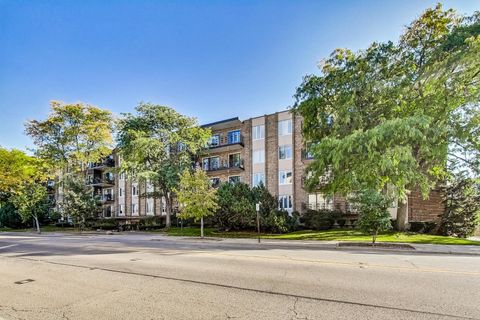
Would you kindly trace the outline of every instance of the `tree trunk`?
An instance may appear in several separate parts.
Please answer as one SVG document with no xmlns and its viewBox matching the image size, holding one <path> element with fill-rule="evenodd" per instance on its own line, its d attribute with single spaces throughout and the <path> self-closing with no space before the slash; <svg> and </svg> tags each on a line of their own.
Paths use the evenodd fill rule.
<svg viewBox="0 0 480 320">
<path fill-rule="evenodd" d="M 204 220 L 202 216 L 201 218 L 201 237 L 203 240 L 204 236 Z"/>
<path fill-rule="evenodd" d="M 407 223 L 408 223 L 408 196 L 403 202 L 400 198 L 398 201 L 397 216 L 396 224 L 399 231 L 405 231 Z"/>
<path fill-rule="evenodd" d="M 170 228 L 171 226 L 171 211 L 172 207 L 169 195 L 167 195 L 165 196 L 166 210 L 166 228 Z"/>
<path fill-rule="evenodd" d="M 35 215 L 34 218 L 37 231 L 38 234 L 42 234 L 41 233 L 39 222 L 38 216 Z"/>
<path fill-rule="evenodd" d="M 375 230 L 372 236 L 372 246 L 375 246 L 377 236 L 378 232 L 378 230 Z"/>
</svg>

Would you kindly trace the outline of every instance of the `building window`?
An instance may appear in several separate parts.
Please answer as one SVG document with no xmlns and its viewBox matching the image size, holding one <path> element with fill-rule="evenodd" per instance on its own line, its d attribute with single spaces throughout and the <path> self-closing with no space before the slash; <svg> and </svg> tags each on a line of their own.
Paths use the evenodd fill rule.
<svg viewBox="0 0 480 320">
<path fill-rule="evenodd" d="M 240 143 L 241 141 L 241 137 L 240 130 L 234 130 L 236 131 L 232 131 L 228 132 L 228 144 Z"/>
<path fill-rule="evenodd" d="M 333 198 L 332 196 L 328 196 L 322 193 L 317 193 L 315 194 L 309 194 L 308 197 L 308 205 L 309 209 L 314 210 L 333 210 Z"/>
<path fill-rule="evenodd" d="M 209 140 L 208 145 L 211 147 L 219 146 L 220 144 L 220 135 L 218 134 L 214 134 L 216 135 L 212 135 Z"/>
<path fill-rule="evenodd" d="M 162 214 L 165 213 L 166 213 L 166 201 L 164 197 L 162 197 L 161 200 L 161 205 L 162 203 L 161 208 Z"/>
<path fill-rule="evenodd" d="M 254 173 L 253 176 L 253 183 L 252 181 L 253 187 L 257 187 L 258 186 L 262 183 L 264 185 L 265 185 L 264 178 L 264 173 Z"/>
<path fill-rule="evenodd" d="M 281 145 L 283 146 L 279 146 L 279 159 L 291 159 L 292 157 L 292 146 L 290 145 Z"/>
<path fill-rule="evenodd" d="M 219 169 L 220 165 L 220 158 L 218 157 L 212 157 L 210 158 L 204 158 L 202 162 L 202 169 L 206 171 Z"/>
<path fill-rule="evenodd" d="M 230 176 L 228 179 L 229 183 L 236 183 L 240 182 L 240 176 Z"/>
<path fill-rule="evenodd" d="M 292 184 L 292 171 L 279 171 L 279 184 Z"/>
<path fill-rule="evenodd" d="M 120 187 L 119 190 L 119 197 L 123 197 L 123 188 Z"/>
<path fill-rule="evenodd" d="M 237 168 L 241 166 L 241 154 L 239 153 L 235 153 L 237 154 L 230 154 L 229 157 L 229 167 L 233 167 Z"/>
<path fill-rule="evenodd" d="M 120 173 L 119 178 L 120 180 L 124 180 L 125 178 L 125 173 Z"/>
<path fill-rule="evenodd" d="M 279 205 L 279 209 L 285 210 L 289 210 L 293 208 L 292 197 L 291 195 L 282 195 L 278 197 Z"/>
<path fill-rule="evenodd" d="M 265 161 L 265 151 L 263 150 L 255 150 L 254 149 L 252 159 L 253 157 L 253 162 L 254 164 L 259 163 L 264 163 Z"/>
<path fill-rule="evenodd" d="M 138 186 L 137 184 L 133 184 L 132 187 L 132 196 L 138 196 L 139 190 L 138 191 Z"/>
<path fill-rule="evenodd" d="M 132 204 L 132 215 L 136 215 L 137 213 L 137 204 Z"/>
<path fill-rule="evenodd" d="M 283 120 L 278 122 L 278 134 L 279 136 L 288 135 L 292 133 L 292 120 L 290 119 L 286 119 L 288 120 Z"/>
<path fill-rule="evenodd" d="M 252 126 L 252 134 L 253 140 L 265 139 L 264 138 L 265 130 L 265 126 L 263 125 Z"/>
<path fill-rule="evenodd" d="M 151 201 L 147 201 L 146 206 L 146 211 L 148 214 L 152 214 L 153 212 L 153 202 Z"/>
<path fill-rule="evenodd" d="M 122 204 L 119 205 L 119 210 L 118 212 L 120 216 L 123 216 L 124 214 L 124 205 Z"/>
<path fill-rule="evenodd" d="M 217 187 L 220 185 L 220 178 L 216 177 L 215 178 L 211 178 L 210 180 L 212 187 L 216 188 Z"/>
</svg>

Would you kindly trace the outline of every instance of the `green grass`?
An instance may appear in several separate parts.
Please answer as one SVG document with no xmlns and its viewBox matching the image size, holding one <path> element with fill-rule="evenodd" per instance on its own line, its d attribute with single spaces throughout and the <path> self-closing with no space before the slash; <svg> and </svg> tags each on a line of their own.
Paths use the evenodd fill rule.
<svg viewBox="0 0 480 320">
<path fill-rule="evenodd" d="M 41 232 L 72 232 L 77 231 L 79 230 L 74 228 L 68 227 L 63 227 L 65 228 L 55 226 L 53 225 L 49 225 L 45 226 L 41 226 Z M 2 228 L 0 228 L 0 232 L 36 232 L 36 229 L 32 228 L 22 229 Z"/>
<path fill-rule="evenodd" d="M 306 230 L 283 234 L 262 234 L 260 238 L 269 239 L 298 240 L 338 241 L 348 241 L 371 242 L 371 236 L 356 230 L 352 230 L 334 229 L 335 230 L 317 231 Z M 377 241 L 382 242 L 416 243 L 423 244 L 463 245 L 480 245 L 480 241 L 476 241 L 452 237 L 434 235 L 396 232 L 389 232 L 378 236 Z M 240 231 L 222 232 L 212 228 L 205 228 L 205 237 L 236 238 L 257 238 L 256 232 Z M 181 228 L 171 228 L 165 232 L 171 236 L 189 236 L 196 237 L 200 236 L 200 229 L 193 227 Z"/>
</svg>

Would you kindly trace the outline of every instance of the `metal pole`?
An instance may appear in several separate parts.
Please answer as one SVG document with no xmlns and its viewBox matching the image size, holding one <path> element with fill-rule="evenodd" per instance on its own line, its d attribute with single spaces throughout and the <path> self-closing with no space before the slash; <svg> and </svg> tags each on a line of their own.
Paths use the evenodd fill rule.
<svg viewBox="0 0 480 320">
<path fill-rule="evenodd" d="M 260 205 L 258 202 L 256 205 L 256 211 L 257 215 L 256 216 L 257 226 L 258 242 L 259 243 L 261 242 L 260 237 L 260 218 L 259 213 L 260 209 Z"/>
</svg>

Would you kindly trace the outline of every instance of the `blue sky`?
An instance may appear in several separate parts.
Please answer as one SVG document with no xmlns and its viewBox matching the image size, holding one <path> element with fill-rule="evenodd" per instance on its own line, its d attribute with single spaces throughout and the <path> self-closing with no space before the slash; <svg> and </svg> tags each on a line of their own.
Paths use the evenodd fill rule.
<svg viewBox="0 0 480 320">
<path fill-rule="evenodd" d="M 293 1 L 206 1 L 109 1 L 105 0 L 47 1 L 0 0 L 0 146 L 23 148 L 32 146 L 30 140 L 23 133 L 23 124 L 28 119 L 44 119 L 48 113 L 50 100 L 73 102 L 81 101 L 109 109 L 115 113 L 131 112 L 140 100 L 170 106 L 182 113 L 197 117 L 202 124 L 236 116 L 242 119 L 283 110 L 293 103 L 292 95 L 305 74 L 318 72 L 316 63 L 337 47 L 363 48 L 373 41 L 395 40 L 406 25 L 426 8 L 435 5 L 436 1 L 403 0 L 399 1 Z M 445 7 L 452 7 L 467 14 L 480 9 L 480 1 L 476 0 L 443 1 Z"/>
</svg>

